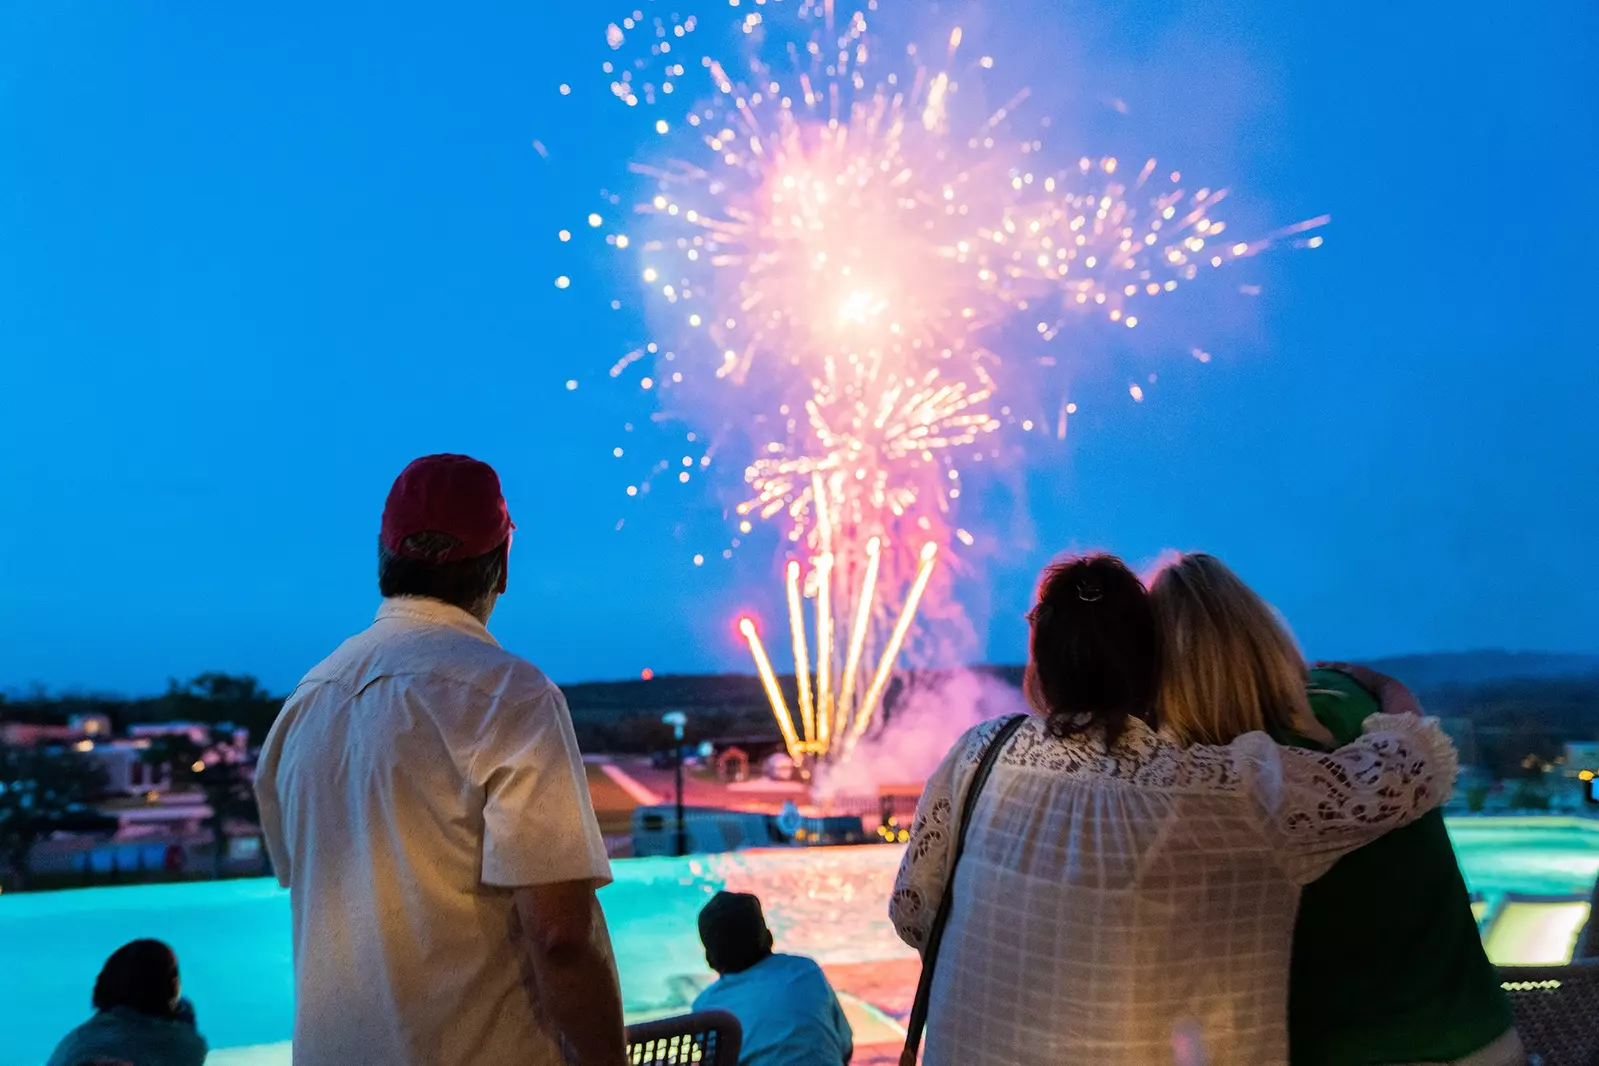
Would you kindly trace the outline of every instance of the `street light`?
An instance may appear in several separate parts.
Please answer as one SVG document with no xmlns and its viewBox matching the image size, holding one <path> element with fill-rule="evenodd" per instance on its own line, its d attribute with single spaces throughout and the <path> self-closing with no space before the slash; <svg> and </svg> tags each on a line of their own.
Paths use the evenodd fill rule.
<svg viewBox="0 0 1599 1066">
<path fill-rule="evenodd" d="M 680 711 L 671 711 L 662 716 L 662 723 L 672 727 L 674 735 L 674 750 L 676 814 L 675 854 L 680 857 L 687 854 L 684 802 L 683 757 L 683 744 L 686 715 Z"/>
</svg>

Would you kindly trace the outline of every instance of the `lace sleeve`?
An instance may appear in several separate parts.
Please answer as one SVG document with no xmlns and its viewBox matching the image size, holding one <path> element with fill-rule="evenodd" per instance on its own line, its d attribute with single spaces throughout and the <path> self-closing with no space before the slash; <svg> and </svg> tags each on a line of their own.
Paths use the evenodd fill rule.
<svg viewBox="0 0 1599 1066">
<path fill-rule="evenodd" d="M 1309 883 L 1322 875 L 1342 856 L 1392 830 L 1412 822 L 1442 804 L 1451 793 L 1458 767 L 1456 752 L 1435 718 L 1401 715 L 1374 714 L 1364 722 L 1364 735 L 1337 751 L 1324 753 L 1275 746 L 1262 734 L 1250 734 L 1234 743 L 1250 766 L 1246 770 L 1266 807 L 1270 829 L 1289 875 L 1298 883 Z"/>
<path fill-rule="evenodd" d="M 900 938 L 920 952 L 924 945 L 949 877 L 958 818 L 956 807 L 986 743 L 1001 723 L 984 723 L 962 735 L 927 781 L 914 820 L 909 843 L 900 866 L 890 904 L 890 917 Z"/>
</svg>

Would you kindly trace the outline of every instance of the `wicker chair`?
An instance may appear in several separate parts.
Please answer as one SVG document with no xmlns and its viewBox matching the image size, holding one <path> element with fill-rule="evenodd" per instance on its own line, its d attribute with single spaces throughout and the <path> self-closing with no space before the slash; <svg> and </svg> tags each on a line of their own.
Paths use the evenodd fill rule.
<svg viewBox="0 0 1599 1066">
<path fill-rule="evenodd" d="M 1512 1005 L 1519 1034 L 1528 1053 L 1530 1066 L 1596 1066 L 1599 1062 L 1599 960 L 1588 959 L 1561 966 L 1499 967 L 1499 973 Z"/>
<path fill-rule="evenodd" d="M 626 1032 L 628 1064 L 635 1066 L 736 1066 L 741 1048 L 741 1026 L 733 1015 L 724 1011 L 705 1011 L 629 1026 Z"/>
</svg>

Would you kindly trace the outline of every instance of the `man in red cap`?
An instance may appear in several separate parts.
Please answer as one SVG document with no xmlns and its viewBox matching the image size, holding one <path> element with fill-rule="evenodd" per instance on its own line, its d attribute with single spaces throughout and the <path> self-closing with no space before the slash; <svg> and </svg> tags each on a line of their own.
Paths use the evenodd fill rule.
<svg viewBox="0 0 1599 1066">
<path fill-rule="evenodd" d="M 493 468 L 463 455 L 434 455 L 413 461 L 396 480 L 384 508 L 379 543 L 378 582 L 384 601 L 373 626 L 347 641 L 300 682 L 266 740 L 256 775 L 266 842 L 281 884 L 289 888 L 294 940 L 296 1066 L 497 1066 L 577 1063 L 620 1066 L 625 1056 L 620 994 L 609 936 L 594 893 L 611 879 L 568 709 L 560 690 L 532 665 L 502 649 L 484 627 L 506 585 L 512 524 Z"/>
</svg>

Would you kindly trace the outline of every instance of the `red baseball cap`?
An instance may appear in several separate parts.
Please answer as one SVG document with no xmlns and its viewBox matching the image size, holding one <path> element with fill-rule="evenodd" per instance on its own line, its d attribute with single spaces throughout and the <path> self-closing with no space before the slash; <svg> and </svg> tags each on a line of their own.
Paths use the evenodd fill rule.
<svg viewBox="0 0 1599 1066">
<path fill-rule="evenodd" d="M 464 455 L 440 454 L 417 458 L 404 469 L 392 486 L 383 513 L 379 540 L 385 549 L 396 555 L 436 563 L 461 560 L 487 554 L 507 540 L 513 527 L 495 470 L 487 464 Z M 460 543 L 441 551 L 426 552 L 406 549 L 406 539 L 422 533 L 441 533 Z"/>
</svg>

